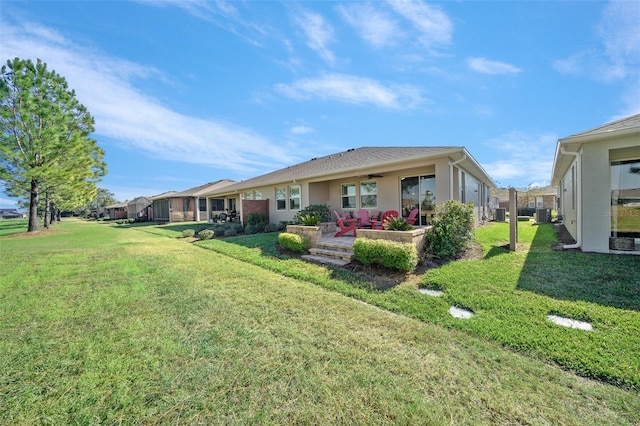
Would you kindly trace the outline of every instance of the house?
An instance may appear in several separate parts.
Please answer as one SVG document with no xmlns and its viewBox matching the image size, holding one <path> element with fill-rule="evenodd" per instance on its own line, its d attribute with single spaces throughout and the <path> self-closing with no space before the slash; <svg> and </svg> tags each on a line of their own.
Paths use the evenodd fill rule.
<svg viewBox="0 0 640 426">
<path fill-rule="evenodd" d="M 152 219 L 152 208 L 151 210 L 152 201 L 146 197 L 141 196 L 134 199 L 126 204 L 127 214 L 127 219 L 134 219 L 137 221 L 147 221 Z"/>
<path fill-rule="evenodd" d="M 203 195 L 207 193 L 224 187 L 234 183 L 234 180 L 224 179 L 212 183 L 208 183 L 203 185 L 179 192 L 171 191 L 151 197 L 153 221 L 164 222 L 175 222 L 198 221 L 207 220 L 207 204 L 207 200 Z"/>
<path fill-rule="evenodd" d="M 124 201 L 126 202 L 120 203 L 116 203 L 111 205 L 105 206 L 106 211 L 107 209 L 107 214 L 111 220 L 123 219 L 127 219 L 127 206 L 128 202 Z"/>
<path fill-rule="evenodd" d="M 0 219 L 8 219 L 23 218 L 24 216 L 23 214 L 19 212 L 15 209 L 0 209 Z"/>
<path fill-rule="evenodd" d="M 531 216 L 535 213 L 537 209 L 546 209 L 553 210 L 557 208 L 557 189 L 550 185 L 543 187 L 528 188 L 525 190 L 517 190 L 517 209 L 519 215 L 527 215 Z M 492 191 L 492 195 L 498 198 L 499 207 L 509 211 L 509 190 L 505 188 L 501 188 Z"/>
<path fill-rule="evenodd" d="M 489 215 L 490 190 L 495 187 L 495 183 L 465 148 L 460 146 L 426 147 L 363 147 L 316 158 L 240 182 L 217 189 L 206 194 L 209 213 L 237 210 L 243 222 L 249 213 L 260 213 L 267 214 L 271 223 L 291 221 L 299 210 L 313 204 L 326 204 L 333 210 L 346 212 L 354 218 L 358 209 L 368 209 L 372 214 L 396 209 L 404 217 L 408 216 L 413 208 L 421 210 L 415 225 L 427 225 L 435 213 L 435 206 L 451 199 L 474 203 L 476 220 L 480 221 Z"/>
<path fill-rule="evenodd" d="M 559 212 L 568 231 L 577 243 L 571 246 L 583 251 L 605 253 L 610 252 L 610 247 L 615 249 L 618 239 L 625 239 L 631 246 L 624 249 L 640 254 L 638 240 L 640 236 L 640 113 L 559 140 L 556 147 L 551 184 L 558 188 Z"/>
</svg>

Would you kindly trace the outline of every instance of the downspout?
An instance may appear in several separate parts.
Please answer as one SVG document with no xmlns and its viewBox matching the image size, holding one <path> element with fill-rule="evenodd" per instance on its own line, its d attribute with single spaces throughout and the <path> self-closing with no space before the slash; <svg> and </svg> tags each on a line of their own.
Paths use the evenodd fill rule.
<svg viewBox="0 0 640 426">
<path fill-rule="evenodd" d="M 561 146 L 559 151 L 564 155 L 570 155 L 574 157 L 576 162 L 576 197 L 577 211 L 576 213 L 577 227 L 576 243 L 563 245 L 563 249 L 573 249 L 581 247 L 582 231 L 582 194 L 581 183 L 582 177 L 580 157 L 581 157 L 581 152 L 572 152 L 566 151 L 565 147 Z"/>
<path fill-rule="evenodd" d="M 454 192 L 453 183 L 453 166 L 454 166 L 460 163 L 466 159 L 467 157 L 466 153 L 463 153 L 463 157 L 456 161 L 452 162 L 449 163 L 449 175 L 450 173 L 449 180 L 449 199 L 453 201 L 453 190 Z"/>
</svg>

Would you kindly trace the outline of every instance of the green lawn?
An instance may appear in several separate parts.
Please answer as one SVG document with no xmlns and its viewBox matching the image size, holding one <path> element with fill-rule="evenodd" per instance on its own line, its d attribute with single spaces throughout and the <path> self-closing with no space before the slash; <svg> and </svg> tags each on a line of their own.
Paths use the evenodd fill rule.
<svg viewBox="0 0 640 426">
<path fill-rule="evenodd" d="M 120 226 L 66 219 L 47 235 L 0 239 L 0 408 L 0 424 L 195 424 L 518 424 L 639 424 L 640 397 L 636 391 L 582 378 L 546 362 L 505 349 L 502 344 L 470 332 L 419 321 L 344 296 L 341 291 L 360 297 L 387 296 L 386 302 L 396 311 L 409 299 L 434 301 L 409 288 L 374 293 L 356 278 L 318 266 L 274 257 L 275 252 L 264 244 L 271 234 L 199 243 L 226 253 L 205 250 L 182 239 L 169 238 L 182 230 L 149 226 Z M 285 265 L 288 275 L 299 275 L 302 279 L 289 277 L 277 270 Z"/>
</svg>

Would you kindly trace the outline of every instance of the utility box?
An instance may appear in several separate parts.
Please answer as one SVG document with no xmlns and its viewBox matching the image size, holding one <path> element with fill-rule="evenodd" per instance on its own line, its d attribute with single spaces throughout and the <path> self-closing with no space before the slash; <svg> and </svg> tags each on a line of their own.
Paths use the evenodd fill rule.
<svg viewBox="0 0 640 426">
<path fill-rule="evenodd" d="M 550 223 L 551 221 L 551 213 L 550 209 L 537 209 L 536 212 L 536 222 L 539 223 Z"/>
<path fill-rule="evenodd" d="M 506 220 L 506 209 L 504 208 L 496 208 L 495 216 L 495 220 L 498 222 L 505 222 Z"/>
</svg>

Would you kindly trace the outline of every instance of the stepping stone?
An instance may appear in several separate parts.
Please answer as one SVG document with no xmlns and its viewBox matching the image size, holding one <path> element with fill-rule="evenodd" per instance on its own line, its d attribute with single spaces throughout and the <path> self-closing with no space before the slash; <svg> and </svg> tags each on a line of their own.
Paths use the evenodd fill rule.
<svg viewBox="0 0 640 426">
<path fill-rule="evenodd" d="M 590 323 L 582 321 L 572 319 L 555 315 L 547 315 L 547 319 L 555 324 L 566 327 L 588 331 L 593 331 L 592 325 Z"/>
<path fill-rule="evenodd" d="M 430 289 L 426 288 L 419 288 L 419 292 L 433 297 L 442 297 L 444 293 L 443 291 L 439 290 Z"/>
<path fill-rule="evenodd" d="M 452 317 L 460 319 L 469 319 L 474 315 L 471 311 L 461 308 L 454 306 L 453 306 L 449 309 L 449 313 Z"/>
</svg>

